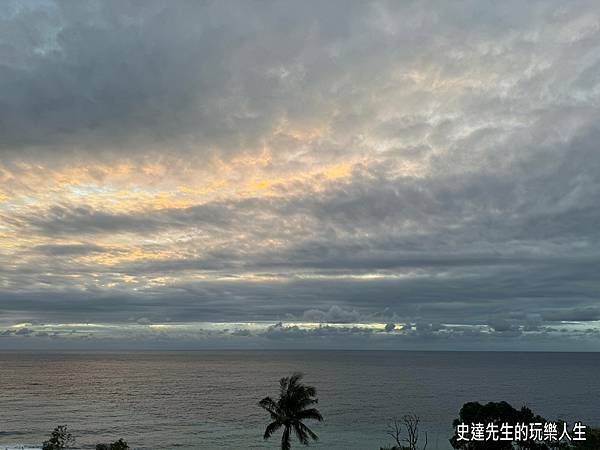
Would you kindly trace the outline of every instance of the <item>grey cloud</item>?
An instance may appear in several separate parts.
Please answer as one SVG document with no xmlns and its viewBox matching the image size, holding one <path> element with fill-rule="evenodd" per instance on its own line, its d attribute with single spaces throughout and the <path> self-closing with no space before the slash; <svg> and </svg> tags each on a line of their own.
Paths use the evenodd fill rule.
<svg viewBox="0 0 600 450">
<path fill-rule="evenodd" d="M 247 329 L 241 329 L 239 330 L 235 330 L 231 332 L 231 335 L 236 336 L 240 336 L 244 337 L 246 336 L 250 336 L 253 334 Z"/>
<path fill-rule="evenodd" d="M 425 323 L 421 321 L 422 322 L 417 322 L 415 329 L 416 329 L 417 333 L 429 333 L 439 331 L 445 328 L 442 324 L 438 323 Z"/>
<path fill-rule="evenodd" d="M 493 318 L 488 321 L 488 325 L 496 332 L 503 332 L 515 330 L 515 324 L 508 320 L 500 318 Z"/>
<path fill-rule="evenodd" d="M 103 252 L 107 250 L 100 246 L 93 244 L 47 244 L 45 245 L 40 245 L 33 247 L 33 251 L 52 256 L 62 256 L 85 255 L 85 254 Z"/>
<path fill-rule="evenodd" d="M 149 319 L 145 317 L 142 317 L 138 319 L 135 321 L 139 324 L 145 325 L 152 324 L 152 321 Z"/>
<path fill-rule="evenodd" d="M 410 77 L 394 77 L 400 68 L 410 75 L 410 68 L 440 77 L 474 76 L 469 69 L 485 66 L 498 74 L 496 85 L 513 84 L 509 97 L 496 87 L 484 97 L 475 94 L 447 98 L 448 104 L 462 109 L 466 116 L 494 119 L 496 112 L 527 115 L 527 94 L 545 106 L 549 100 L 568 103 L 568 99 L 547 98 L 546 91 L 563 84 L 585 93 L 597 86 L 593 58 L 575 58 L 594 47 L 594 31 L 585 39 L 570 40 L 564 36 L 576 11 L 596 13 L 594 2 L 577 2 L 566 7 L 560 2 L 545 2 L 527 9 L 517 2 L 498 5 L 464 2 L 460 8 L 434 1 L 418 6 L 408 4 L 348 2 L 265 3 L 243 2 L 146 2 L 108 1 L 73 5 L 46 3 L 33 7 L 21 7 L 2 19 L 3 43 L 1 142 L 2 150 L 17 155 L 22 148 L 51 148 L 53 153 L 73 151 L 82 140 L 91 153 L 98 148 L 135 151 L 150 147 L 242 149 L 251 148 L 276 129 L 283 118 L 299 123 L 334 117 L 334 132 L 342 134 L 350 130 L 378 130 L 386 136 L 424 134 L 431 119 L 414 112 L 414 120 L 389 118 L 373 124 L 381 103 L 394 87 L 408 92 L 405 102 L 436 106 L 431 91 L 418 91 Z M 567 47 L 574 65 L 556 62 Z M 559 6 L 567 10 L 561 15 L 556 13 Z M 537 68 L 549 64 L 545 72 Z"/>
<path fill-rule="evenodd" d="M 19 336 L 26 336 L 32 334 L 33 334 L 33 330 L 29 328 L 25 327 L 21 328 L 20 328 L 15 331 L 14 330 L 14 335 Z"/>
<path fill-rule="evenodd" d="M 29 147 L 69 148 L 78 140 L 85 139 L 89 147 L 138 147 L 157 142 L 188 141 L 224 148 L 250 147 L 283 116 L 301 119 L 315 112 L 319 105 L 296 107 L 294 103 L 308 97 L 317 102 L 317 92 L 324 81 L 332 82 L 334 62 L 318 49 L 335 45 L 340 39 L 350 37 L 351 25 L 369 29 L 359 18 L 371 8 L 359 4 L 345 5 L 349 21 L 340 21 L 336 7 L 319 8 L 319 18 L 312 14 L 310 5 L 278 4 L 263 5 L 240 2 L 233 4 L 182 2 L 177 3 L 149 2 L 142 5 L 132 2 L 102 2 L 68 6 L 60 3 L 43 4 L 37 8 L 17 8 L 14 14 L 3 19 L 4 26 L 13 31 L 2 36 L 7 63 L 2 68 L 3 116 L 0 143 L 5 151 Z"/>
<path fill-rule="evenodd" d="M 316 327 L 318 328 L 303 329 L 295 325 L 284 325 L 280 322 L 268 328 L 264 335 L 267 339 L 278 340 L 292 339 L 309 338 L 326 338 L 349 335 L 356 335 L 367 336 L 373 333 L 370 329 L 355 327 L 335 327 L 327 325 Z"/>
<path fill-rule="evenodd" d="M 345 323 L 358 322 L 362 319 L 360 315 L 356 310 L 347 311 L 334 304 L 326 311 L 315 309 L 308 310 L 303 313 L 302 318 L 308 321 L 318 322 L 339 323 Z"/>
<path fill-rule="evenodd" d="M 584 308 L 565 308 L 548 311 L 542 313 L 542 318 L 547 321 L 553 322 L 558 321 L 591 321 L 600 320 L 600 308 L 596 307 L 588 307 Z"/>
<path fill-rule="evenodd" d="M 293 273 L 281 273 L 282 281 L 276 283 L 236 280 L 235 273 L 219 281 L 176 282 L 133 292 L 110 273 L 86 275 L 77 282 L 91 283 L 85 291 L 76 285 L 65 291 L 54 291 L 48 288 L 38 293 L 39 275 L 19 275 L 30 287 L 27 292 L 2 293 L 2 308 L 5 313 L 16 314 L 28 310 L 27 318 L 69 317 L 92 320 L 120 320 L 124 317 L 170 317 L 174 320 L 271 320 L 291 314 L 297 317 L 306 317 L 307 310 L 311 319 L 318 321 L 387 321 L 393 318 L 395 322 L 424 320 L 429 322 L 484 323 L 495 314 L 520 314 L 519 324 L 526 325 L 527 317 L 564 309 L 565 303 L 582 310 L 579 318 L 594 319 L 596 311 L 586 309 L 595 307 L 597 301 L 595 283 L 583 288 L 580 279 L 593 279 L 593 269 L 587 275 L 580 267 L 589 267 L 587 262 L 571 264 L 558 260 L 550 264 L 512 264 L 487 271 L 468 267 L 446 268 L 444 277 L 438 276 L 438 269 L 421 272 L 417 277 L 369 279 L 335 278 L 329 279 L 326 271 L 313 279 L 296 279 Z M 110 291 L 91 285 L 99 277 L 105 283 L 117 283 Z M 127 273 L 131 276 L 143 276 L 131 269 Z M 377 313 L 389 308 L 386 314 Z M 563 280 L 557 286 L 555 279 Z"/>
<path fill-rule="evenodd" d="M 48 236 L 127 232 L 145 233 L 163 229 L 197 226 L 214 227 L 225 227 L 231 219 L 227 205 L 219 204 L 208 204 L 182 209 L 166 209 L 159 212 L 145 212 L 130 214 L 117 214 L 85 207 L 71 208 L 67 206 L 55 206 L 51 208 L 43 215 L 33 215 L 7 219 L 18 225 L 23 225 L 40 231 Z M 44 246 L 41 250 L 61 250 L 56 246 Z"/>
<path fill-rule="evenodd" d="M 595 2 L 482 3 L 465 1 L 459 7 L 431 1 L 423 4 L 342 2 L 300 3 L 95 2 L 76 5 L 45 3 L 40 6 L 19 7 L 1 17 L 0 150 L 4 170 L 19 173 L 19 162 L 60 163 L 76 153 L 78 161 L 160 157 L 162 163 L 197 156 L 190 164 L 207 164 L 214 152 L 226 154 L 268 146 L 273 152 L 274 168 L 358 160 L 347 179 L 326 183 L 317 191 L 277 187 L 273 197 L 213 201 L 202 205 L 125 213 L 64 203 L 17 214 L 2 208 L 0 220 L 10 228 L 57 241 L 0 257 L 0 312 L 8 317 L 98 319 L 119 322 L 125 317 L 157 319 L 168 315 L 176 320 L 277 320 L 290 316 L 334 324 L 367 321 L 414 324 L 403 338 L 431 339 L 448 334 L 488 339 L 481 331 L 439 328 L 439 323 L 488 324 L 493 336 L 509 340 L 559 321 L 592 321 L 600 318 L 598 306 L 600 162 L 598 118 L 598 27 L 577 26 L 578 20 L 596 21 L 600 12 Z M 173 250 L 174 256 L 90 266 L 76 261 L 78 256 L 115 250 L 91 242 L 127 232 L 128 241 L 148 251 Z M 325 126 L 329 134 L 300 146 L 282 130 L 282 124 Z M 280 326 L 271 329 L 269 338 L 339 333 L 326 327 L 315 332 Z M 156 234 L 173 230 L 187 239 L 164 245 L 146 243 Z M 424 165 L 423 172 L 398 171 L 400 161 Z M 134 290 L 122 281 L 124 274 L 139 283 Z M 187 238 L 200 230 L 203 238 Z"/>
</svg>

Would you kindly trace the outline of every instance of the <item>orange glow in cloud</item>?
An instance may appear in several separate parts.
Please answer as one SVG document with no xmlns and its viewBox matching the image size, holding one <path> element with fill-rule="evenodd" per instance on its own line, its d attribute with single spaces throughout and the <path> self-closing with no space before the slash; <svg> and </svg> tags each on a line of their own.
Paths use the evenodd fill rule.
<svg viewBox="0 0 600 450">
<path fill-rule="evenodd" d="M 147 154 L 140 158 L 126 158 L 109 163 L 101 160 L 77 161 L 72 164 L 58 163 L 49 166 L 24 162 L 14 163 L 9 167 L 0 164 L 0 179 L 3 185 L 0 194 L 0 251 L 14 256 L 15 264 L 42 263 L 49 255 L 34 251 L 37 246 L 81 245 L 91 242 L 102 249 L 82 254 L 59 254 L 56 258 L 75 267 L 98 268 L 100 273 L 108 267 L 117 272 L 108 280 L 99 280 L 92 283 L 137 283 L 141 286 L 165 283 L 164 279 L 150 283 L 151 275 L 130 278 L 119 269 L 135 262 L 186 260 L 220 248 L 235 239 L 240 247 L 268 249 L 282 248 L 290 244 L 288 240 L 274 235 L 267 238 L 228 234 L 226 230 L 212 231 L 208 229 L 167 227 L 151 233 L 124 231 L 77 236 L 73 240 L 52 238 L 33 228 L 23 231 L 19 217 L 44 217 L 56 207 L 67 210 L 79 208 L 116 215 L 159 212 L 222 202 L 236 202 L 246 198 L 291 197 L 323 192 L 342 184 L 351 182 L 354 171 L 381 162 L 377 152 L 358 151 L 344 154 L 321 152 L 318 142 L 332 138 L 328 123 L 315 126 L 299 126 L 285 122 L 265 138 L 260 148 L 229 156 L 214 154 L 180 156 L 154 155 L 153 159 Z M 422 162 L 397 160 L 389 165 L 389 170 L 408 175 L 423 170 Z M 376 149 L 377 140 L 364 137 L 360 145 Z M 302 232 L 302 225 L 290 222 L 288 226 L 296 232 Z M 209 276 L 201 270 L 192 271 L 195 277 Z M 262 280 L 266 275 L 255 274 L 248 279 Z M 68 271 L 63 276 L 77 275 Z"/>
</svg>

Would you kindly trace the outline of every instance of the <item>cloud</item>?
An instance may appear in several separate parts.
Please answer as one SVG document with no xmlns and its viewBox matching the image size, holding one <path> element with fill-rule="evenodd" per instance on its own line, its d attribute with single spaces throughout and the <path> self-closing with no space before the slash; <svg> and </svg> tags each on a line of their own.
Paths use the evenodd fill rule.
<svg viewBox="0 0 600 450">
<path fill-rule="evenodd" d="M 163 210 L 152 213 L 128 214 L 116 214 L 100 210 L 95 210 L 84 207 L 79 207 L 72 209 L 64 207 L 53 207 L 43 216 L 27 216 L 19 218 L 23 224 L 38 230 L 50 236 L 62 235 L 131 232 L 145 233 L 163 229 L 196 226 L 206 226 L 221 227 L 226 226 L 228 219 L 224 213 L 228 210 L 225 205 L 203 205 L 197 207 L 182 209 Z M 42 249 L 49 249 L 60 250 L 57 246 L 42 246 Z M 75 247 L 66 247 L 67 251 Z"/>
<path fill-rule="evenodd" d="M 262 335 L 268 339 L 275 340 L 286 340 L 290 339 L 294 340 L 305 339 L 319 339 L 348 336 L 370 336 L 373 332 L 371 329 L 357 326 L 349 327 L 336 327 L 329 325 L 322 325 L 315 328 L 302 328 L 296 325 L 285 325 L 280 322 L 276 324 L 268 327 L 266 331 Z"/>
<path fill-rule="evenodd" d="M 316 309 L 307 310 L 302 314 L 303 319 L 314 322 L 344 323 L 360 322 L 361 318 L 359 313 L 355 310 L 347 311 L 334 304 L 327 311 L 323 311 Z"/>
<path fill-rule="evenodd" d="M 137 318 L 136 322 L 141 325 L 148 325 L 152 323 L 153 322 L 149 319 L 145 317 L 142 317 L 138 319 Z"/>
<path fill-rule="evenodd" d="M 25 327 L 21 328 L 18 328 L 18 329 L 14 331 L 14 335 L 19 336 L 25 336 L 29 335 L 33 333 L 33 330 L 29 328 Z"/>
<path fill-rule="evenodd" d="M 60 256 L 83 255 L 91 253 L 103 252 L 105 249 L 97 245 L 91 244 L 48 244 L 44 245 L 38 245 L 33 247 L 33 251 L 52 256 Z"/>
<path fill-rule="evenodd" d="M 312 348 L 409 349 L 518 350 L 526 343 L 529 349 L 548 350 L 567 350 L 576 344 L 580 350 L 592 349 L 597 345 L 600 334 L 599 321 L 585 324 L 562 324 L 524 333 L 517 326 L 501 330 L 491 330 L 484 325 L 450 325 L 427 323 L 406 324 L 392 332 L 378 332 L 386 329 L 384 324 L 359 324 L 353 325 L 286 322 L 209 323 L 208 322 L 181 322 L 155 323 L 151 325 L 132 323 L 71 323 L 56 323 L 32 324 L 27 333 L 17 334 L 10 330 L 0 333 L 6 348 L 93 348 L 177 348 L 181 349 L 198 348 Z"/>
<path fill-rule="evenodd" d="M 499 332 L 504 332 L 511 331 L 515 330 L 515 324 L 505 319 L 497 318 L 493 318 L 488 321 L 488 324 L 494 331 Z"/>
<path fill-rule="evenodd" d="M 594 321 L 600 319 L 600 309 L 596 307 L 589 307 L 585 308 L 568 308 L 549 311 L 542 313 L 542 317 L 544 320 L 553 322 L 556 321 Z"/>
<path fill-rule="evenodd" d="M 600 158 L 599 151 L 598 5 L 590 1 L 485 4 L 467 1 L 459 8 L 435 0 L 422 4 L 374 2 L 231 3 L 146 2 L 142 5 L 127 2 L 91 2 L 66 8 L 62 3 L 12 4 L 0 18 L 0 225 L 0 312 L 5 323 L 58 321 L 124 323 L 168 317 L 181 322 L 279 321 L 289 317 L 325 324 L 318 331 L 283 325 L 264 332 L 263 339 L 337 339 L 343 331 L 354 339 L 411 339 L 426 343 L 447 336 L 526 340 L 559 322 L 594 322 L 598 317 Z M 373 323 L 410 324 L 377 333 L 353 330 L 353 325 Z M 235 338 L 258 337 L 253 330 L 237 330 Z"/>
</svg>

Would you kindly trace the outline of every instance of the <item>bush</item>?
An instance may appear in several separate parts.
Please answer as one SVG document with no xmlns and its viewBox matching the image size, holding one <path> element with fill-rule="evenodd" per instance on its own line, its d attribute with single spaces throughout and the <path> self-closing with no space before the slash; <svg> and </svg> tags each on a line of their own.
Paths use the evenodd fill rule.
<svg viewBox="0 0 600 450">
<path fill-rule="evenodd" d="M 75 441 L 72 435 L 68 431 L 66 425 L 58 425 L 53 431 L 49 440 L 44 442 L 43 441 L 42 450 L 61 450 L 69 448 Z"/>
<path fill-rule="evenodd" d="M 130 447 L 128 445 L 123 439 L 119 439 L 119 440 L 111 444 L 97 444 L 96 446 L 96 450 L 129 450 Z"/>
</svg>

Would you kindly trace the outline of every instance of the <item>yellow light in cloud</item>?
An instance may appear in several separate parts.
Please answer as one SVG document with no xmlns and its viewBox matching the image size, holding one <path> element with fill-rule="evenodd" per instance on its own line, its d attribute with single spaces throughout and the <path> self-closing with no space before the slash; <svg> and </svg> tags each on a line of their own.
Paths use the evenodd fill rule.
<svg viewBox="0 0 600 450">
<path fill-rule="evenodd" d="M 256 181 L 252 181 L 249 184 L 251 189 L 262 190 L 270 188 L 273 184 L 271 181 L 263 180 L 260 180 Z"/>
<path fill-rule="evenodd" d="M 352 164 L 345 162 L 347 163 L 343 163 L 326 167 L 323 173 L 324 177 L 329 180 L 333 180 L 350 176 L 352 169 Z"/>
<path fill-rule="evenodd" d="M 124 247 L 113 253 L 101 253 L 82 256 L 80 259 L 84 262 L 109 266 L 124 262 L 159 259 L 164 260 L 174 257 L 176 253 L 172 251 L 148 250 L 140 248 L 126 248 Z"/>
</svg>

